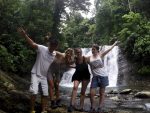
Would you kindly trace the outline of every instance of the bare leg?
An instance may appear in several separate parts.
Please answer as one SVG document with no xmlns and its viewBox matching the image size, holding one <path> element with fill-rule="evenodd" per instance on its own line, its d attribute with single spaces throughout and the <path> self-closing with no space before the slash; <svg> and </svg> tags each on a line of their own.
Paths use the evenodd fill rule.
<svg viewBox="0 0 150 113">
<path fill-rule="evenodd" d="M 91 95 L 90 99 L 91 103 L 91 108 L 93 108 L 94 110 L 95 106 L 95 98 L 94 97 L 96 93 L 95 88 L 90 88 L 90 97 Z"/>
<path fill-rule="evenodd" d="M 54 101 L 54 92 L 53 94 L 54 90 L 54 84 L 53 80 L 49 80 L 49 93 L 51 102 L 53 99 Z"/>
<path fill-rule="evenodd" d="M 87 86 L 89 82 L 89 80 L 83 80 L 82 82 L 81 95 L 80 100 L 80 104 L 81 110 L 83 108 L 84 104 L 85 93 L 87 88 Z"/>
<path fill-rule="evenodd" d="M 43 96 L 41 97 L 42 99 L 42 111 L 46 111 L 47 105 L 47 96 Z"/>
<path fill-rule="evenodd" d="M 31 100 L 30 101 L 31 107 L 31 111 L 34 111 L 35 103 L 36 95 L 31 95 Z"/>
<path fill-rule="evenodd" d="M 99 107 L 102 108 L 104 104 L 105 94 L 105 87 L 101 87 L 99 90 L 100 97 L 99 100 Z"/>
<path fill-rule="evenodd" d="M 61 107 L 61 105 L 60 102 L 61 104 L 60 93 L 59 86 L 60 80 L 56 80 L 55 88 L 56 92 L 56 105 L 57 107 Z"/>
<path fill-rule="evenodd" d="M 77 90 L 80 82 L 76 80 L 75 79 L 74 84 L 72 92 L 71 100 L 70 104 L 74 106 L 75 102 L 75 99 L 77 94 Z"/>
<path fill-rule="evenodd" d="M 56 100 L 59 100 L 60 99 L 60 95 L 59 84 L 60 81 L 58 80 L 56 80 Z"/>
</svg>

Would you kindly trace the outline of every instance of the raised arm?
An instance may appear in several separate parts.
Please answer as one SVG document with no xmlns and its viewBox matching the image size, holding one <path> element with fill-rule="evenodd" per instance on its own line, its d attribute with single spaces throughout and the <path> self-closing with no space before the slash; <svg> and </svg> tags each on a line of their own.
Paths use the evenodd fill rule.
<svg viewBox="0 0 150 113">
<path fill-rule="evenodd" d="M 99 55 L 101 55 L 101 57 L 103 57 L 115 47 L 119 42 L 120 41 L 116 41 L 111 47 Z"/>
<path fill-rule="evenodd" d="M 60 59 L 65 58 L 65 53 L 62 53 L 58 51 L 56 51 L 56 58 Z"/>
<path fill-rule="evenodd" d="M 32 48 L 37 49 L 38 47 L 38 45 L 26 34 L 25 30 L 21 27 L 20 26 L 17 30 L 27 41 L 27 42 Z"/>
</svg>

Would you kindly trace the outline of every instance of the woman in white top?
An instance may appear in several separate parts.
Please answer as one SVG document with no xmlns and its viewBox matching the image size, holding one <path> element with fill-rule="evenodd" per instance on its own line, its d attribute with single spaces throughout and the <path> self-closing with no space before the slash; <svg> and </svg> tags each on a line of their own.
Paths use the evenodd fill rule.
<svg viewBox="0 0 150 113">
<path fill-rule="evenodd" d="M 110 51 L 117 45 L 118 41 L 116 41 L 109 49 L 103 52 L 99 52 L 99 46 L 96 44 L 95 43 L 92 47 L 92 55 L 86 58 L 86 59 L 89 64 L 90 65 L 93 76 L 90 89 L 90 94 L 91 98 L 90 99 L 91 103 L 91 107 L 90 111 L 92 112 L 95 111 L 95 104 L 94 97 L 96 93 L 96 88 L 99 87 L 100 87 L 99 92 L 100 96 L 99 100 L 99 104 L 98 113 L 101 113 L 101 109 L 103 106 L 105 94 L 105 87 L 108 86 L 109 82 L 108 79 L 108 75 L 106 71 L 105 70 L 104 65 L 102 60 L 106 54 Z"/>
</svg>

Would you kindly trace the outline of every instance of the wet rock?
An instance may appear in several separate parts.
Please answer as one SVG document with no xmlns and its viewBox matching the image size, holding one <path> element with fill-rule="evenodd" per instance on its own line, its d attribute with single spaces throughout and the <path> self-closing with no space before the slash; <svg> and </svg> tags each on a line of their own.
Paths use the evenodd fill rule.
<svg viewBox="0 0 150 113">
<path fill-rule="evenodd" d="M 98 97 L 101 95 L 97 94 L 94 96 Z"/>
<path fill-rule="evenodd" d="M 6 82 L 2 85 L 4 86 L 8 89 L 6 90 L 11 90 L 15 89 L 15 86 L 12 84 L 8 82 Z"/>
<path fill-rule="evenodd" d="M 130 89 L 125 89 L 121 91 L 120 94 L 129 94 L 133 91 Z"/>
<path fill-rule="evenodd" d="M 111 97 L 110 99 L 115 101 L 119 101 L 120 100 L 118 96 L 113 96 L 115 97 Z"/>
<path fill-rule="evenodd" d="M 11 94 L 12 97 L 17 100 L 21 100 L 25 102 L 26 101 L 30 99 L 29 94 L 28 93 L 15 90 L 13 90 L 8 93 Z"/>
<path fill-rule="evenodd" d="M 133 112 L 122 110 L 118 110 L 117 113 L 131 113 Z"/>
<path fill-rule="evenodd" d="M 115 112 L 118 113 L 134 113 L 129 111 L 123 110 L 119 110 Z"/>
<path fill-rule="evenodd" d="M 15 78 L 15 76 L 11 77 L 8 75 L 0 71 L 0 81 L 1 79 L 0 84 L 0 113 L 28 113 L 29 111 L 29 105 L 30 101 L 29 98 L 30 98 L 28 93 L 26 93 L 26 91 L 22 89 L 20 91 L 17 87 L 17 86 L 21 86 L 22 83 L 23 85 L 27 85 L 22 82 L 20 85 L 20 83 L 18 82 L 22 81 L 22 78 L 21 78 L 17 80 L 13 79 Z"/>
<path fill-rule="evenodd" d="M 141 91 L 143 92 L 139 92 L 134 95 L 134 97 L 143 98 L 150 98 L 150 92 L 148 91 Z"/>
<path fill-rule="evenodd" d="M 30 103 L 29 98 L 30 97 L 26 95 L 25 92 L 21 92 L 16 90 L 10 90 L 12 91 L 7 92 L 9 91 L 5 92 L 6 91 L 0 91 L 2 92 L 0 93 L 4 95 L 0 96 L 0 102 L 1 100 L 0 105 L 0 109 L 1 109 L 7 112 L 8 113 L 10 113 L 9 111 L 11 111 L 11 113 L 21 113 L 25 113 L 25 112 L 27 113 L 29 109 L 29 101 Z"/>
<path fill-rule="evenodd" d="M 85 93 L 85 97 L 90 97 L 90 93 L 86 94 Z"/>
<path fill-rule="evenodd" d="M 146 103 L 145 105 L 145 109 L 150 112 L 150 103 Z"/>
<path fill-rule="evenodd" d="M 109 94 L 118 94 L 120 92 L 113 90 L 112 90 L 107 93 Z"/>
</svg>

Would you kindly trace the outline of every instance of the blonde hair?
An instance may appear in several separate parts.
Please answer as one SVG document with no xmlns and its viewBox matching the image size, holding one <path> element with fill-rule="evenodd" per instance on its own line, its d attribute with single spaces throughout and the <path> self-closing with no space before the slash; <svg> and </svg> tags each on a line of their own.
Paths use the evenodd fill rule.
<svg viewBox="0 0 150 113">
<path fill-rule="evenodd" d="M 67 64 L 73 63 L 74 61 L 74 50 L 71 48 L 69 48 L 65 50 L 65 60 Z M 70 55 L 70 59 L 68 58 L 67 53 L 71 54 Z"/>
</svg>

